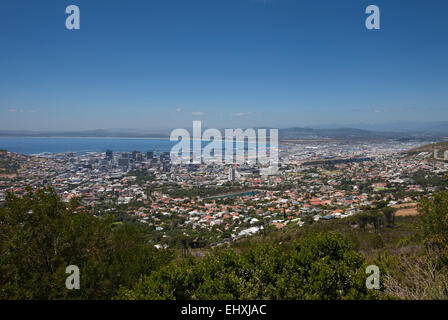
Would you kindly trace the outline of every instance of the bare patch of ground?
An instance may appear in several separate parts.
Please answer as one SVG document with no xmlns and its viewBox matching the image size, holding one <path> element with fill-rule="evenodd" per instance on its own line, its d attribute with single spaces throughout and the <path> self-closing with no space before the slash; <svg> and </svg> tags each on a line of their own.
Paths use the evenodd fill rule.
<svg viewBox="0 0 448 320">
<path fill-rule="evenodd" d="M 11 179 L 16 177 L 18 175 L 16 174 L 1 174 L 0 172 L 0 178 L 4 178 Z"/>
<path fill-rule="evenodd" d="M 398 209 L 395 214 L 395 216 L 415 216 L 420 214 L 417 210 L 417 204 L 415 203 L 411 203 L 407 204 L 402 204 L 393 206 L 393 207 Z"/>
</svg>

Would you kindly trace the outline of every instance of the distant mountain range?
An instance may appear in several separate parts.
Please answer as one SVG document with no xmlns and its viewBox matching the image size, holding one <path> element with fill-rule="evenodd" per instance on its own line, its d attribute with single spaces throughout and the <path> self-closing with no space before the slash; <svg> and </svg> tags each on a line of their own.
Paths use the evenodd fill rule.
<svg viewBox="0 0 448 320">
<path fill-rule="evenodd" d="M 448 139 L 448 122 L 442 122 L 429 124 L 415 123 L 414 130 L 410 124 L 400 124 L 401 131 L 391 130 L 378 130 L 362 129 L 350 127 L 342 128 L 302 128 L 300 127 L 279 129 L 279 138 L 282 140 L 307 139 L 388 139 L 411 140 L 444 140 Z M 169 137 L 171 130 L 167 129 L 155 129 L 151 130 L 135 129 L 96 129 L 98 130 L 74 131 L 20 131 L 6 130 L 0 131 L 0 137 L 101 137 L 144 138 L 165 138 Z M 398 125 L 393 128 L 398 128 Z"/>
<path fill-rule="evenodd" d="M 416 122 L 418 121 L 411 122 L 404 121 L 400 122 L 392 122 L 380 124 L 358 123 L 348 124 L 343 127 L 350 128 L 354 128 L 371 131 L 389 132 L 393 132 L 413 134 L 443 135 L 448 136 L 448 121 L 426 122 Z M 341 128 L 341 126 L 337 124 L 327 124 L 323 125 L 312 126 L 317 129 L 330 129 Z"/>
<path fill-rule="evenodd" d="M 156 132 L 142 130 L 122 129 L 96 129 L 98 130 L 75 131 L 20 131 L 6 130 L 0 131 L 0 137 L 116 137 L 141 138 L 145 137 L 150 138 L 162 138 L 169 137 L 169 133 L 161 132 L 160 133 Z"/>
<path fill-rule="evenodd" d="M 412 137 L 409 134 L 403 133 L 371 131 L 353 128 L 324 129 L 302 128 L 289 128 L 285 129 L 279 129 L 279 137 L 281 140 L 294 139 L 306 139 L 319 138 L 342 139 L 399 139 L 408 138 Z"/>
</svg>

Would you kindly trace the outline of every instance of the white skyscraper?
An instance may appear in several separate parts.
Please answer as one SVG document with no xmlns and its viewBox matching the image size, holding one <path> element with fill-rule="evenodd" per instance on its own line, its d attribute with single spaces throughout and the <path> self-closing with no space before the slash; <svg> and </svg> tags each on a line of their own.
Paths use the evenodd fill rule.
<svg viewBox="0 0 448 320">
<path fill-rule="evenodd" d="M 236 176 L 235 172 L 235 168 L 233 167 L 231 167 L 229 171 L 228 180 L 231 181 L 235 181 Z"/>
</svg>

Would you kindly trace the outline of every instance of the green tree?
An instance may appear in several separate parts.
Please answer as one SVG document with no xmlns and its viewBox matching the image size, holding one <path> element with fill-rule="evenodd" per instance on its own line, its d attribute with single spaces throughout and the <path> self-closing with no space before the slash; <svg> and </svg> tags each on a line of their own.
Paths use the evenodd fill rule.
<svg viewBox="0 0 448 320">
<path fill-rule="evenodd" d="M 117 297 L 121 299 L 355 299 L 376 297 L 379 292 L 367 290 L 365 286 L 365 269 L 364 258 L 353 250 L 353 246 L 346 238 L 338 234 L 331 233 L 313 234 L 297 242 L 293 249 L 269 245 L 259 245 L 239 254 L 231 250 L 222 250 L 208 256 L 201 261 L 190 257 L 179 263 L 173 263 L 141 279 L 131 288 L 121 288 Z"/>
<path fill-rule="evenodd" d="M 442 260 L 445 264 L 448 264 L 448 191 L 444 191 L 434 195 L 432 198 L 425 198 L 421 200 L 418 206 L 419 213 L 422 213 L 420 225 L 424 236 L 426 245 L 432 249 L 440 253 Z"/>
<path fill-rule="evenodd" d="M 378 231 L 383 224 L 383 216 L 376 211 L 367 211 L 369 212 L 364 212 L 360 213 L 356 216 L 356 220 L 358 224 L 363 231 L 366 231 L 368 225 L 371 224 L 375 227 L 374 228 L 375 232 L 379 232 Z"/>
<path fill-rule="evenodd" d="M 5 207 L 0 209 L 0 299 L 107 299 L 114 295 L 120 284 L 130 284 L 137 280 L 141 274 L 146 274 L 166 263 L 170 258 L 168 253 L 158 251 L 146 243 L 145 235 L 135 227 L 127 225 L 114 228 L 111 219 L 99 218 L 75 211 L 79 203 L 75 200 L 68 204 L 64 203 L 53 189 L 44 189 L 34 192 L 29 191 L 24 197 L 18 197 L 8 193 Z M 68 265 L 77 265 L 80 270 L 80 290 L 67 290 L 64 282 L 68 276 L 65 272 Z"/>
<path fill-rule="evenodd" d="M 395 215 L 396 209 L 391 207 L 383 207 L 381 211 L 382 211 L 385 217 L 387 225 L 388 226 L 390 227 L 394 225 L 395 221 Z"/>
</svg>

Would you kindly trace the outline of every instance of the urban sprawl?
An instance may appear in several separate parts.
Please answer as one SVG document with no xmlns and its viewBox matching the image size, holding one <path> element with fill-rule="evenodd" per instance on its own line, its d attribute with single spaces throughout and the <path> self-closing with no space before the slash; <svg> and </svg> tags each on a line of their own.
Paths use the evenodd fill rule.
<svg viewBox="0 0 448 320">
<path fill-rule="evenodd" d="M 132 221 L 150 229 L 154 246 L 161 249 L 176 245 L 180 238 L 187 239 L 191 248 L 209 245 L 216 246 L 274 228 L 279 229 L 292 225 L 300 227 L 307 223 L 325 223 L 325 220 L 341 219 L 357 214 L 381 201 L 389 206 L 412 206 L 423 197 L 447 187 L 438 183 L 448 170 L 448 162 L 434 158 L 434 152 L 409 153 L 405 152 L 426 143 L 389 141 L 383 142 L 325 141 L 282 142 L 279 147 L 279 169 L 276 175 L 260 175 L 260 166 L 255 162 L 247 162 L 240 165 L 199 164 L 172 165 L 169 152 L 114 152 L 110 150 L 103 152 L 45 154 L 30 156 L 1 151 L 3 157 L 16 166 L 15 171 L 0 175 L 0 204 L 5 201 L 8 192 L 19 195 L 33 189 L 51 185 L 66 202 L 76 197 L 79 201 L 76 210 L 90 213 L 96 216 L 113 216 L 117 224 Z"/>
</svg>

